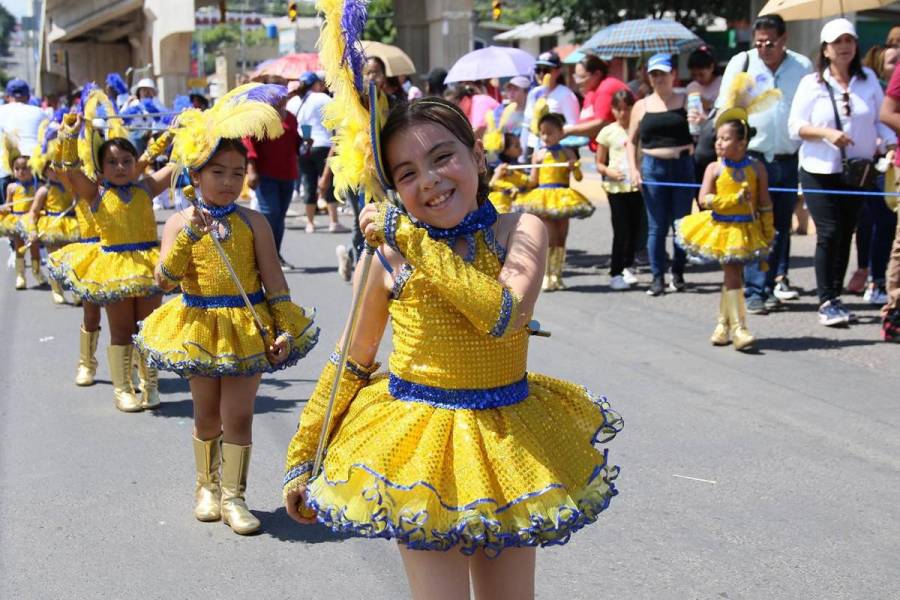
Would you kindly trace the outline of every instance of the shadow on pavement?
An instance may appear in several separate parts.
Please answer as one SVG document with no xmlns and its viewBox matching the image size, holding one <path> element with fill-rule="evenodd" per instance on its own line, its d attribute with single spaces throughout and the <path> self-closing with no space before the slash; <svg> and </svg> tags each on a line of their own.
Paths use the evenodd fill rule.
<svg viewBox="0 0 900 600">
<path fill-rule="evenodd" d="M 253 414 L 280 413 L 296 414 L 298 410 L 298 406 L 307 400 L 291 400 L 277 399 L 270 396 L 257 396 Z M 151 412 L 155 417 L 176 418 L 193 418 L 193 403 L 190 398 L 174 401 L 167 401 L 165 395 L 159 408 Z"/>
<path fill-rule="evenodd" d="M 802 337 L 766 338 L 758 339 L 755 345 L 757 351 L 794 352 L 812 350 L 836 350 L 847 347 L 875 345 L 883 343 L 876 339 L 837 340 L 807 336 Z"/>
<path fill-rule="evenodd" d="M 282 541 L 311 543 L 312 544 L 334 542 L 339 542 L 349 539 L 354 536 L 334 532 L 322 524 L 308 525 L 302 525 L 294 521 L 288 516 L 285 508 L 281 507 L 272 512 L 262 511 L 251 511 L 261 520 L 263 533 Z"/>
</svg>

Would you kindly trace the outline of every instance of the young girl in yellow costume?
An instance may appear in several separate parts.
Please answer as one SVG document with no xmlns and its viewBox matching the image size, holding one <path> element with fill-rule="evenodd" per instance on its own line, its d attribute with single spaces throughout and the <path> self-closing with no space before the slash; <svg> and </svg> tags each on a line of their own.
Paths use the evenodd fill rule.
<svg viewBox="0 0 900 600">
<path fill-rule="evenodd" d="M 530 177 L 522 170 L 515 170 L 509 169 L 510 163 L 516 163 L 521 155 L 522 150 L 518 135 L 505 131 L 505 126 L 517 107 L 516 103 L 511 103 L 502 111 L 499 123 L 495 122 L 494 113 L 490 111 L 486 114 L 486 131 L 483 137 L 483 143 L 485 151 L 488 155 L 488 164 L 497 163 L 491 176 L 489 199 L 500 214 L 511 213 L 514 200 L 518 195 L 527 191 L 531 186 Z"/>
<path fill-rule="evenodd" d="M 21 153 L 16 137 L 5 133 L 2 137 L 2 158 L 5 168 L 14 175 L 15 182 L 7 187 L 5 203 L 0 210 L 0 234 L 11 239 L 15 253 L 15 289 L 20 290 L 26 289 L 27 285 L 25 274 L 25 260 L 22 249 L 25 244 L 20 222 L 30 212 L 38 186 L 38 182 L 31 168 L 29 156 Z M 40 244 L 32 244 L 30 250 L 32 273 L 38 285 L 47 283 L 40 269 Z"/>
<path fill-rule="evenodd" d="M 525 371 L 529 332 L 525 327 L 539 293 L 547 240 L 542 222 L 531 215 L 498 215 L 487 197 L 483 146 L 476 139 L 464 114 L 454 105 L 432 97 L 395 108 L 380 131 L 385 184 L 395 186 L 407 214 L 384 200 L 364 207 L 359 223 L 369 242 L 380 245 L 384 266 L 363 280 L 360 266 L 353 285 L 363 293 L 356 334 L 351 338 L 348 366 L 340 375 L 332 419 L 323 424 L 338 357 L 326 364 L 288 449 L 284 490 L 288 513 L 303 524 L 317 520 L 338 531 L 398 540 L 414 599 L 469 598 L 470 585 L 479 598 L 527 598 L 534 594 L 535 546 L 566 543 L 571 533 L 596 520 L 616 493 L 613 482 L 618 472 L 592 444 L 610 438 L 619 428 L 619 417 L 581 386 Z M 366 120 L 354 111 L 355 89 L 331 64 L 342 57 L 341 3 L 324 2 L 325 28 L 321 53 L 340 112 Z M 346 164 L 354 164 L 363 144 L 343 146 L 339 138 L 334 165 L 340 186 L 351 182 Z M 389 318 L 392 320 L 393 348 L 387 374 L 374 375 L 378 365 L 373 363 Z M 327 446 L 322 473 L 311 473 L 321 430 L 325 427 Z M 347 121 L 340 118 L 329 121 L 340 132 Z"/>
<path fill-rule="evenodd" d="M 74 207 L 73 196 L 57 173 L 58 163 L 55 167 L 51 160 L 58 148 L 56 137 L 58 125 L 48 119 L 42 123 L 38 133 L 39 144 L 35 148 L 30 159 L 30 168 L 46 182 L 39 187 L 29 213 L 19 223 L 21 235 L 33 246 L 43 244 L 50 254 L 64 245 L 80 240 L 80 233 Z M 49 282 L 54 303 L 59 304 L 65 303 L 62 285 L 53 275 L 51 269 Z"/>
<path fill-rule="evenodd" d="M 318 332 L 309 313 L 292 303 L 267 220 L 260 213 L 237 205 L 247 168 L 247 151 L 240 137 L 275 138 L 283 133 L 279 112 L 273 107 L 286 97 L 286 87 L 253 83 L 235 89 L 208 111 L 188 110 L 178 118 L 171 159 L 189 171 L 193 186 L 185 189 L 187 197 L 196 196 L 196 205 L 170 217 L 165 226 L 156 280 L 165 291 L 181 286 L 182 295 L 169 301 L 144 320 L 134 342 L 157 368 L 173 371 L 189 379 L 194 406 L 193 446 L 197 471 L 194 516 L 201 521 L 222 520 L 240 535 L 258 531 L 261 522 L 246 508 L 245 493 L 251 451 L 253 407 L 262 374 L 294 365 L 316 344 Z M 254 309 L 248 308 L 215 245 L 219 243 Z M 265 330 L 261 332 L 253 317 L 255 312 Z"/>
<path fill-rule="evenodd" d="M 84 105 L 84 115 L 67 115 L 60 129 L 62 165 L 79 202 L 87 204 L 97 225 L 100 239 L 99 246 L 84 244 L 71 253 L 65 248 L 54 255 L 53 270 L 64 275 L 67 286 L 84 301 L 105 306 L 110 333 L 108 358 L 116 408 L 124 412 L 135 412 L 159 407 L 158 372 L 142 357 L 135 357 L 132 337 L 137 331 L 137 324 L 160 305 L 161 291 L 154 279 L 154 270 L 159 254 L 156 224 L 151 200 L 166 188 L 171 171 L 169 166 L 139 180 L 145 165 L 167 145 L 167 138 L 152 142 L 139 160 L 135 147 L 123 136 L 128 133 L 116 126 L 111 130 L 105 142 L 91 126 L 97 106 L 107 106 L 107 115 L 114 112 L 104 93 L 96 88 L 90 92 Z M 133 361 L 138 363 L 141 397 L 137 395 L 131 378 Z"/>
<path fill-rule="evenodd" d="M 752 95 L 753 81 L 745 72 L 737 75 L 726 97 L 725 109 L 716 119 L 717 134 L 715 148 L 719 160 L 709 165 L 705 172 L 699 195 L 701 208 L 708 209 L 682 218 L 676 226 L 676 242 L 689 253 L 720 262 L 725 274 L 717 324 L 710 341 L 715 345 L 728 345 L 730 336 L 736 350 L 750 350 L 755 340 L 747 328 L 742 279 L 743 263 L 766 259 L 774 236 L 772 206 L 768 190 L 767 172 L 764 165 L 747 155 L 747 148 L 752 132 L 748 122 L 748 114 L 769 107 L 780 95 L 779 90 L 770 90 L 754 99 Z"/>
<path fill-rule="evenodd" d="M 562 272 L 565 259 L 565 246 L 570 218 L 585 218 L 594 213 L 594 207 L 586 197 L 569 186 L 571 175 L 579 182 L 583 177 L 574 150 L 559 145 L 564 136 L 563 129 L 565 122 L 561 115 L 550 112 L 544 100 L 540 98 L 536 104 L 534 123 L 532 129 L 540 137 L 543 147 L 534 152 L 531 184 L 536 187 L 526 194 L 518 196 L 513 205 L 514 210 L 539 216 L 546 226 L 549 236 L 549 253 L 542 289 L 548 291 L 563 289 Z M 560 163 L 564 166 L 546 166 Z"/>
</svg>

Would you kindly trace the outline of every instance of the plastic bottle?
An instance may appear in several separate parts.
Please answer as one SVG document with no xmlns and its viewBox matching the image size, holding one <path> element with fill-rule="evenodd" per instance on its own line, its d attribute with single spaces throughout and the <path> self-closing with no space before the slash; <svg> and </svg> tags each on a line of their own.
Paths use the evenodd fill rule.
<svg viewBox="0 0 900 600">
<path fill-rule="evenodd" d="M 687 95 L 686 106 L 687 114 L 690 116 L 692 112 L 698 115 L 702 114 L 703 110 L 702 105 L 702 99 L 700 93 L 696 92 L 693 92 Z M 697 136 L 700 134 L 701 124 L 690 120 L 688 121 L 690 134 L 693 136 Z"/>
</svg>

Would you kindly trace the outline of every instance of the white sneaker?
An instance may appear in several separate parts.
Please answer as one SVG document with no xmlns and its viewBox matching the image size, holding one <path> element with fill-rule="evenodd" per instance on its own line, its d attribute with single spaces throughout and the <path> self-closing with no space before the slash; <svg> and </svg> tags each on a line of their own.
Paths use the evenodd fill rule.
<svg viewBox="0 0 900 600">
<path fill-rule="evenodd" d="M 796 290 L 790 287 L 788 280 L 785 278 L 775 283 L 773 294 L 778 300 L 783 301 L 795 300 L 799 298 L 799 292 Z"/>
<path fill-rule="evenodd" d="M 630 289 L 631 285 L 625 279 L 623 275 L 616 275 L 610 279 L 610 285 L 611 289 L 618 291 Z"/>
<path fill-rule="evenodd" d="M 335 251 L 338 261 L 338 271 L 340 276 L 346 281 L 350 281 L 352 274 L 352 261 L 346 245 L 341 244 L 335 247 Z"/>
<path fill-rule="evenodd" d="M 885 289 L 881 287 L 868 287 L 864 294 L 864 300 L 870 304 L 875 305 L 883 305 L 887 303 L 888 297 Z"/>
<path fill-rule="evenodd" d="M 622 271 L 621 275 L 624 280 L 629 286 L 634 285 L 638 283 L 637 277 L 627 267 Z"/>
</svg>

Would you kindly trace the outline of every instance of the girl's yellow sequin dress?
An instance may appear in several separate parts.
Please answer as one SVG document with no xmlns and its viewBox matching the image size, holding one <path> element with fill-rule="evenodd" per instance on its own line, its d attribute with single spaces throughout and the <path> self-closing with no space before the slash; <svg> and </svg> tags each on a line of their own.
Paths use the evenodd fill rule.
<svg viewBox="0 0 900 600">
<path fill-rule="evenodd" d="M 36 228 L 29 215 L 25 215 L 19 222 L 20 232 L 25 238 L 36 230 L 41 242 L 50 245 L 66 244 L 79 241 L 79 223 L 72 206 L 72 196 L 60 183 L 48 182 L 47 198 Z"/>
<path fill-rule="evenodd" d="M 621 427 L 621 418 L 609 408 L 605 398 L 592 396 L 584 387 L 526 370 L 529 335 L 525 329 L 507 330 L 510 312 L 507 289 L 495 327 L 488 333 L 478 328 L 421 269 L 448 268 L 494 280 L 484 289 L 463 282 L 454 293 L 484 296 L 494 293 L 505 252 L 488 228 L 475 234 L 474 260 L 466 264 L 443 243 L 426 238 L 417 243 L 424 254 L 411 259 L 397 272 L 389 308 L 394 342 L 387 373 L 368 378 L 378 365 L 367 370 L 351 360 L 340 385 L 322 474 L 308 481 L 335 369 L 336 355 L 332 355 L 305 409 L 287 454 L 284 493 L 308 483 L 308 505 L 317 512 L 318 520 L 335 530 L 363 536 L 395 539 L 411 549 L 446 550 L 456 546 L 467 555 L 481 548 L 494 555 L 507 547 L 564 544 L 573 532 L 594 521 L 617 493 L 613 482 L 619 471 L 594 444 L 610 440 Z"/>
<path fill-rule="evenodd" d="M 48 271 L 51 277 L 60 282 L 64 287 L 72 289 L 68 283 L 70 270 L 85 271 L 88 263 L 95 259 L 97 255 L 101 252 L 99 231 L 88 201 L 80 200 L 75 204 L 75 214 L 80 236 L 76 242 L 68 244 L 50 254 L 48 258 Z"/>
<path fill-rule="evenodd" d="M 521 194 L 527 192 L 530 185 L 529 176 L 521 171 L 515 170 L 513 171 L 507 171 L 503 177 L 499 177 L 492 182 L 490 192 L 488 197 L 499 213 L 503 214 L 512 212 L 513 203 L 516 197 Z"/>
<path fill-rule="evenodd" d="M 524 194 L 519 194 L 513 204 L 513 210 L 530 213 L 545 218 L 586 218 L 593 214 L 595 208 L 584 195 L 570 187 L 570 170 L 567 165 L 560 167 L 543 167 L 539 169 L 538 186 Z M 548 147 L 541 164 L 568 162 L 568 155 L 559 147 Z"/>
<path fill-rule="evenodd" d="M 769 242 L 765 239 L 760 221 L 756 216 L 758 196 L 756 171 L 750 159 L 745 159 L 746 165 L 737 168 L 723 165 L 716 179 L 716 192 L 712 201 L 712 210 L 695 213 L 682 218 L 676 225 L 676 241 L 686 252 L 723 263 L 742 263 L 767 259 L 769 252 Z"/>
<path fill-rule="evenodd" d="M 179 262 L 163 262 L 162 269 L 166 277 L 181 285 L 182 294 L 168 301 L 143 321 L 138 334 L 134 337 L 135 345 L 154 367 L 178 373 L 182 378 L 197 375 L 207 377 L 238 376 L 275 371 L 295 364 L 315 346 L 320 330 L 314 325 L 312 312 L 293 304 L 286 294 L 264 296 L 256 260 L 253 230 L 243 210 L 232 203 L 229 213 L 220 218 L 220 242 L 249 298 L 268 332 L 288 335 L 290 348 L 287 360 L 275 366 L 267 360 L 263 340 L 252 317 L 208 235 L 186 244 L 183 267 L 170 267 L 183 273 L 170 273 L 166 267 Z"/>
<path fill-rule="evenodd" d="M 15 186 L 12 197 L 13 204 L 5 214 L 0 215 L 0 236 L 17 237 L 21 235 L 19 225 L 20 221 L 30 210 L 36 191 L 36 185 L 33 183 L 23 184 L 19 182 L 15 182 L 10 185 Z"/>
<path fill-rule="evenodd" d="M 99 248 L 86 247 L 74 252 L 68 252 L 66 247 L 54 254 L 53 271 L 65 275 L 65 285 L 78 296 L 91 303 L 103 305 L 131 297 L 143 297 L 161 293 L 154 280 L 154 270 L 159 254 L 156 222 L 149 193 L 143 185 L 138 183 L 120 187 L 101 187 L 98 198 L 89 205 L 100 236 Z"/>
</svg>

